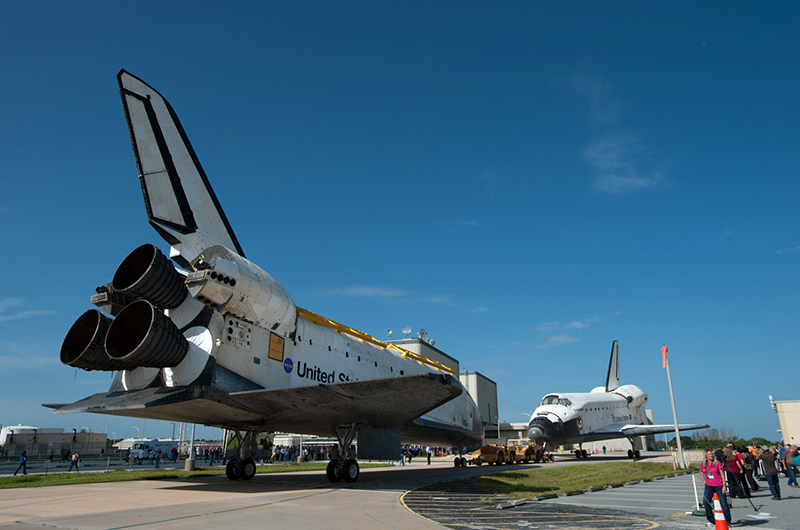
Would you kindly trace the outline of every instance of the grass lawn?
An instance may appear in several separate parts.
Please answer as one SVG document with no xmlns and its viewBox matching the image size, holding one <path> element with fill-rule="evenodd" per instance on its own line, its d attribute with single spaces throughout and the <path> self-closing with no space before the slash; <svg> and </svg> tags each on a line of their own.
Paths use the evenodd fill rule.
<svg viewBox="0 0 800 530">
<path fill-rule="evenodd" d="M 171 470 L 163 469 L 133 470 L 118 468 L 108 472 L 70 473 L 65 472 L 45 474 L 34 474 L 5 477 L 0 477 L 0 489 L 7 488 L 33 487 L 78 484 L 117 482 L 141 480 L 159 480 L 219 476 L 225 476 L 225 466 L 217 467 L 197 467 L 195 471 L 186 471 L 182 469 Z M 327 466 L 327 462 L 292 463 L 285 463 L 257 466 L 257 474 L 309 471 L 317 471 L 324 472 Z M 386 464 L 358 463 L 361 468 L 382 467 Z"/>
<path fill-rule="evenodd" d="M 543 467 L 532 469 L 499 473 L 477 478 L 471 483 L 476 487 L 495 495 L 504 495 L 521 498 L 530 498 L 547 494 L 556 494 L 626 482 L 653 478 L 677 473 L 669 463 L 616 462 L 555 467 Z"/>
</svg>

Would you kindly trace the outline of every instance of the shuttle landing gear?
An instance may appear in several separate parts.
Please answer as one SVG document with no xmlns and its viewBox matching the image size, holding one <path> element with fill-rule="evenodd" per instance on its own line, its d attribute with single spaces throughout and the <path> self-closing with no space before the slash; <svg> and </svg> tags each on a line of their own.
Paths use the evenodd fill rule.
<svg viewBox="0 0 800 530">
<path fill-rule="evenodd" d="M 580 445 L 579 444 L 579 449 L 575 449 L 575 454 L 577 459 L 582 459 L 580 458 L 587 459 L 588 457 L 588 453 L 587 451 L 582 449 Z"/>
<path fill-rule="evenodd" d="M 628 450 L 628 458 L 630 458 L 634 460 L 640 459 L 640 451 L 635 448 L 635 445 L 633 439 L 629 438 L 628 438 L 628 440 L 631 445 L 631 449 Z"/>
<path fill-rule="evenodd" d="M 357 433 L 357 424 L 350 424 L 345 426 L 337 426 L 336 431 L 338 442 L 338 455 L 332 453 L 332 457 L 326 469 L 326 475 L 329 481 L 334 483 L 342 480 L 347 483 L 355 483 L 360 475 L 360 469 L 356 460 L 347 458 L 348 451 Z"/>
<path fill-rule="evenodd" d="M 238 443 L 238 454 L 227 463 L 226 468 L 226 476 L 231 480 L 250 480 L 256 475 L 256 465 L 254 460 L 245 454 L 252 454 L 252 449 L 257 431 L 248 428 L 243 437 L 240 431 L 236 430 L 232 431 Z"/>
</svg>

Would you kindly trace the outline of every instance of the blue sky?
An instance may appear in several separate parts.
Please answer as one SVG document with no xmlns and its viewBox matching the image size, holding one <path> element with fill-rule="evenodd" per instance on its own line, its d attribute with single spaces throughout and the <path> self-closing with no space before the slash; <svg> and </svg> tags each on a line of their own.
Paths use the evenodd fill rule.
<svg viewBox="0 0 800 530">
<path fill-rule="evenodd" d="M 387 328 L 424 327 L 444 351 L 498 383 L 501 421 L 523 421 L 543 395 L 552 391 L 587 391 L 603 383 L 612 339 L 620 341 L 622 383 L 638 384 L 648 393 L 656 423 L 671 423 L 669 393 L 659 347 L 667 342 L 680 421 L 732 428 L 738 436 L 777 439 L 778 417 L 769 409 L 768 394 L 780 400 L 799 399 L 791 361 L 798 341 L 800 110 L 800 6 L 793 2 L 228 2 L 5 2 L 0 3 L 0 243 L 4 250 L 0 259 L 0 423 L 98 429 L 130 437 L 142 420 L 90 415 L 54 416 L 40 403 L 72 401 L 108 389 L 110 374 L 78 372 L 60 364 L 57 356 L 65 333 L 128 252 L 146 241 L 168 248 L 147 223 L 115 76 L 122 67 L 154 86 L 175 108 L 247 256 L 274 276 L 301 306 L 384 339 Z M 169 436 L 173 425 L 152 421 L 145 434 Z"/>
</svg>

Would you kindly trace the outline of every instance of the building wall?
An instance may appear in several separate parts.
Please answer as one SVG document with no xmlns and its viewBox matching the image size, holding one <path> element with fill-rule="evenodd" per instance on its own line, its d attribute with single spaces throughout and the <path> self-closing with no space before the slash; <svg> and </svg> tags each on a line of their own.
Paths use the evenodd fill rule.
<svg viewBox="0 0 800 530">
<path fill-rule="evenodd" d="M 4 453 L 9 456 L 20 456 L 24 450 L 32 457 L 50 455 L 51 448 L 58 459 L 62 450 L 75 451 L 81 455 L 98 454 L 105 450 L 107 437 L 106 433 L 70 432 L 63 432 L 59 433 L 30 433 L 16 434 L 7 438 Z"/>
<path fill-rule="evenodd" d="M 497 426 L 498 418 L 498 408 L 497 385 L 495 382 L 478 372 L 471 372 L 465 371 L 459 373 L 459 379 L 475 402 L 481 415 L 484 425 L 490 430 L 488 426 Z"/>
<path fill-rule="evenodd" d="M 800 444 L 800 401 L 775 401 L 782 436 L 784 443 L 793 444 Z"/>
</svg>

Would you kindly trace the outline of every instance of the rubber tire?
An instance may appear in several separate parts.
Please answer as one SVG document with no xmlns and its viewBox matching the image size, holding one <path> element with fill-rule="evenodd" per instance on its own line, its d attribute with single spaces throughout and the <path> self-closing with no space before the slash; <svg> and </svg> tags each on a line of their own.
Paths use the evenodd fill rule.
<svg viewBox="0 0 800 530">
<path fill-rule="evenodd" d="M 632 459 L 634 458 L 634 454 L 633 450 L 629 449 L 628 452 L 628 458 Z"/>
<path fill-rule="evenodd" d="M 464 468 L 468 467 L 468 463 L 465 457 L 461 457 L 460 459 L 461 463 L 461 467 Z"/>
<path fill-rule="evenodd" d="M 582 453 L 582 457 L 583 459 L 587 459 L 588 457 L 589 456 L 587 451 L 586 450 L 582 450 L 581 453 Z"/>
<path fill-rule="evenodd" d="M 236 480 L 240 479 L 239 461 L 235 457 L 227 463 L 226 468 L 226 475 L 228 479 L 232 480 Z"/>
<path fill-rule="evenodd" d="M 338 459 L 332 459 L 328 464 L 326 470 L 326 475 L 329 482 L 336 483 L 340 482 L 343 478 L 337 468 Z"/>
<path fill-rule="evenodd" d="M 640 452 L 639 450 L 635 450 L 634 453 L 634 459 L 640 459 Z"/>
<path fill-rule="evenodd" d="M 579 450 L 575 450 L 575 454 L 577 459 L 580 459 L 581 457 L 581 451 Z"/>
<path fill-rule="evenodd" d="M 497 465 L 501 465 L 505 462 L 504 458 L 504 454 L 501 452 L 499 452 L 497 456 L 496 466 Z"/>
<path fill-rule="evenodd" d="M 237 467 L 240 479 L 246 481 L 250 480 L 255 477 L 256 471 L 256 465 L 255 461 L 251 458 L 246 458 L 239 463 Z"/>
<path fill-rule="evenodd" d="M 357 481 L 360 475 L 360 469 L 358 464 L 356 460 L 352 459 L 349 459 L 345 461 L 343 469 L 343 478 L 344 482 L 349 483 L 353 483 Z"/>
</svg>

